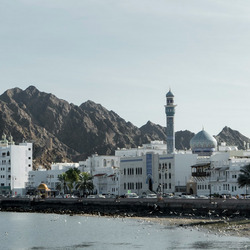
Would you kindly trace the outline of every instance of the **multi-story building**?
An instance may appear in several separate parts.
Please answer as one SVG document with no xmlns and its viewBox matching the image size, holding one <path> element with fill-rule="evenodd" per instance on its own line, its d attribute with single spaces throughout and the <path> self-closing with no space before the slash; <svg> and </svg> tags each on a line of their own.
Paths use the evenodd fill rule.
<svg viewBox="0 0 250 250">
<path fill-rule="evenodd" d="M 91 156 L 84 162 L 80 162 L 80 166 L 82 167 L 82 171 L 84 172 L 88 172 L 93 176 L 94 192 L 100 194 L 110 194 L 119 195 L 120 172 L 119 170 L 120 166 L 120 162 L 119 157 L 115 156 L 107 156 L 95 154 Z"/>
<path fill-rule="evenodd" d="M 241 173 L 240 170 L 244 165 L 250 164 L 250 151 L 246 150 L 239 150 L 234 146 L 228 146 L 224 143 L 217 148 L 217 143 L 214 137 L 213 137 L 203 130 L 196 135 L 192 138 L 191 143 L 192 151 L 197 153 L 198 155 L 196 163 L 192 167 L 192 177 L 187 184 L 187 189 L 189 193 L 200 195 L 209 195 L 213 194 L 224 195 L 242 195 L 248 193 L 247 187 L 245 188 L 239 188 L 238 181 L 239 174 Z"/>
<path fill-rule="evenodd" d="M 7 140 L 6 136 L 4 133 L 0 142 L 0 193 L 3 194 L 21 195 L 25 194 L 25 184 L 28 179 L 28 172 L 32 170 L 32 143 L 23 142 L 16 146 L 12 137 Z"/>
<path fill-rule="evenodd" d="M 48 188 L 52 191 L 56 191 L 57 189 L 57 185 L 58 185 L 60 181 L 59 182 L 58 176 L 67 171 L 68 169 L 73 168 L 79 168 L 79 163 L 53 163 L 50 170 L 47 170 L 41 167 L 40 166 L 37 170 L 33 170 L 29 171 L 28 175 L 28 179 L 26 183 L 26 190 L 30 192 L 34 192 L 38 186 L 42 183 L 46 184 Z"/>
</svg>

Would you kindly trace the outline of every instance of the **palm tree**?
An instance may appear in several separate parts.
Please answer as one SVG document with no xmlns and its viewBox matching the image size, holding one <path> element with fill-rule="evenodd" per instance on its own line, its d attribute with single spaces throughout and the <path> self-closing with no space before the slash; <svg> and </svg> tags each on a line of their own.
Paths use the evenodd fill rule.
<svg viewBox="0 0 250 250">
<path fill-rule="evenodd" d="M 82 190 L 83 194 L 83 196 L 86 192 L 87 191 L 92 192 L 94 188 L 94 183 L 93 185 L 92 177 L 89 173 L 85 172 L 82 172 L 79 176 L 79 180 L 76 186 L 77 189 Z"/>
<path fill-rule="evenodd" d="M 57 189 L 62 189 L 63 189 L 64 193 L 64 195 L 67 189 L 67 184 L 68 178 L 66 173 L 61 173 L 63 174 L 58 175 L 58 179 L 60 182 L 57 187 Z M 60 188 L 59 187 L 60 185 Z"/>
<path fill-rule="evenodd" d="M 242 188 L 245 186 L 246 186 L 246 189 L 250 184 L 250 164 L 243 166 L 240 170 L 241 174 L 239 176 L 237 180 L 238 182 L 239 187 Z"/>
<path fill-rule="evenodd" d="M 68 169 L 65 173 L 67 176 L 67 184 L 70 191 L 70 195 L 72 191 L 75 187 L 79 180 L 79 176 L 81 172 L 80 171 L 78 168 L 72 168 Z"/>
</svg>

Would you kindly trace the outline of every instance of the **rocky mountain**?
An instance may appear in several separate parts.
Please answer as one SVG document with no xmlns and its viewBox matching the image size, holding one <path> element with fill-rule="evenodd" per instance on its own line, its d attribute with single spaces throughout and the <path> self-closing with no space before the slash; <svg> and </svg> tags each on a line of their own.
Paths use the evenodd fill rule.
<svg viewBox="0 0 250 250">
<path fill-rule="evenodd" d="M 116 148 L 136 147 L 152 140 L 165 140 L 165 128 L 148 121 L 145 125 L 140 128 L 134 126 L 131 122 L 127 122 L 114 112 L 106 109 L 101 105 L 97 104 L 92 101 L 87 101 L 79 106 L 71 104 L 64 100 L 59 99 L 52 94 L 41 92 L 35 86 L 30 86 L 23 91 L 19 88 L 9 89 L 0 96 L 0 134 L 12 135 L 15 141 L 18 143 L 24 140 L 34 142 L 34 166 L 41 164 L 48 168 L 51 162 L 75 161 L 84 160 L 88 156 L 96 152 L 99 154 L 112 154 Z M 217 137 L 217 140 L 235 144 L 241 148 L 244 147 L 244 141 L 249 142 L 250 140 L 242 135 L 238 132 L 226 127 L 222 131 Z M 178 131 L 176 134 L 176 149 L 189 149 L 189 142 L 195 133 L 188 131 Z"/>
<path fill-rule="evenodd" d="M 246 149 L 248 142 L 250 145 L 250 139 L 247 137 L 241 134 L 241 133 L 226 126 L 225 126 L 220 133 L 216 136 L 215 137 L 219 145 L 222 142 L 226 142 L 227 145 L 237 146 L 239 150 L 240 149 Z"/>
</svg>

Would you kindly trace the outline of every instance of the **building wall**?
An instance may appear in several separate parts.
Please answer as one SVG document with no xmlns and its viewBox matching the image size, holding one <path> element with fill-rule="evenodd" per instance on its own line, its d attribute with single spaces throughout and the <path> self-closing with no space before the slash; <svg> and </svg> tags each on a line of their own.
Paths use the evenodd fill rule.
<svg viewBox="0 0 250 250">
<path fill-rule="evenodd" d="M 121 174 L 120 189 L 120 194 L 125 194 L 128 192 L 133 192 L 141 195 L 150 191 L 155 192 L 163 192 L 170 193 L 174 191 L 174 180 L 175 176 L 174 165 L 174 157 L 171 155 L 159 155 L 152 152 L 146 154 L 139 157 L 125 157 L 121 158 L 120 167 Z"/>
<path fill-rule="evenodd" d="M 241 167 L 246 166 L 244 165 L 250 164 L 250 158 L 242 158 L 232 157 L 233 152 L 222 152 L 215 155 L 211 156 L 210 160 L 211 164 L 210 176 L 203 178 L 196 178 L 197 190 L 197 195 L 208 195 L 212 194 L 227 195 L 233 195 L 233 196 L 245 194 L 250 193 L 250 189 L 249 192 L 246 187 L 242 188 L 239 188 L 238 183 L 238 179 L 240 172 Z"/>
<path fill-rule="evenodd" d="M 191 166 L 196 164 L 198 155 L 196 154 L 185 153 L 183 154 L 176 154 L 174 155 L 175 163 L 175 192 L 186 192 L 186 186 L 191 177 Z"/>
<path fill-rule="evenodd" d="M 10 188 L 12 190 L 12 194 L 18 195 L 23 195 L 25 192 L 25 184 L 28 179 L 28 173 L 32 168 L 32 143 L 22 143 L 18 145 L 10 144 L 12 145 L 7 145 L 0 147 L 0 182 L 1 192 L 6 188 Z"/>
</svg>

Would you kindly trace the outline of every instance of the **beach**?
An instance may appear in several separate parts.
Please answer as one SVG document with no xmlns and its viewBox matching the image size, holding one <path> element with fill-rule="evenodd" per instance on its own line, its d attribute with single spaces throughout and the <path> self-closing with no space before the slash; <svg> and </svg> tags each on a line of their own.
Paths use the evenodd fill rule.
<svg viewBox="0 0 250 250">
<path fill-rule="evenodd" d="M 228 235 L 243 237 L 250 237 L 250 219 L 246 218 L 235 218 L 231 219 L 225 218 L 199 218 L 177 217 L 147 217 L 149 218 L 136 217 L 136 219 L 154 223 L 159 223 L 166 226 L 172 226 L 188 228 L 191 230 L 195 229 L 199 231 L 203 231 L 207 233 L 217 234 L 229 236 Z"/>
</svg>

